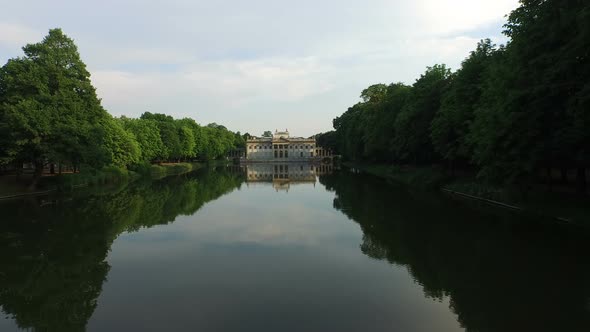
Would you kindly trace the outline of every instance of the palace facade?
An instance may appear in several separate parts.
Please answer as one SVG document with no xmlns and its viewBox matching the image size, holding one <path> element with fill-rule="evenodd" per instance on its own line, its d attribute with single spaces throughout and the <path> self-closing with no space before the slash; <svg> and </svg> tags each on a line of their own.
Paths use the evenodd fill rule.
<svg viewBox="0 0 590 332">
<path fill-rule="evenodd" d="M 286 129 L 285 131 L 275 131 L 272 137 L 252 137 L 246 141 L 246 146 L 245 159 L 248 161 L 272 161 L 276 162 L 295 161 L 312 161 L 331 156 L 329 151 L 316 146 L 316 138 L 291 137 Z"/>
</svg>

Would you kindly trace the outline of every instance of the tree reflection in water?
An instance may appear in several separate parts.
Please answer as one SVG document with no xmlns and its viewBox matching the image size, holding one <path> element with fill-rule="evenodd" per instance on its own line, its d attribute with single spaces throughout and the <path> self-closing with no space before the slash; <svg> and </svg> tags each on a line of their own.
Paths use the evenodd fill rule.
<svg viewBox="0 0 590 332">
<path fill-rule="evenodd" d="M 244 180 L 242 172 L 231 172 L 224 168 L 202 170 L 197 174 L 132 185 L 119 191 L 105 194 L 92 194 L 84 196 L 55 198 L 47 204 L 47 198 L 31 198 L 19 201 L 5 201 L 0 206 L 3 221 L 0 227 L 0 304 L 4 312 L 13 317 L 20 328 L 31 328 L 42 331 L 83 331 L 97 304 L 97 300 L 110 268 L 106 258 L 112 243 L 122 233 L 171 222 L 179 215 L 189 215 L 194 213 L 206 203 L 239 187 Z"/>
<path fill-rule="evenodd" d="M 516 215 L 491 213 L 479 207 L 469 210 L 454 201 L 423 193 L 408 192 L 385 184 L 375 178 L 345 173 L 337 173 L 329 175 L 320 175 L 319 180 L 327 189 L 335 192 L 334 207 L 359 224 L 363 233 L 360 249 L 367 256 L 406 267 L 416 282 L 423 286 L 425 295 L 436 300 L 447 297 L 461 324 L 469 331 L 586 331 L 590 323 L 590 259 L 590 237 L 587 231 L 541 223 L 537 220 L 524 220 Z M 6 314 L 13 317 L 19 327 L 47 331 L 75 331 L 84 330 L 97 305 L 97 301 L 110 268 L 106 258 L 113 242 L 121 233 L 173 222 L 178 215 L 192 215 L 206 203 L 240 187 L 246 176 L 241 168 L 231 169 L 203 169 L 196 173 L 149 183 L 140 183 L 109 193 L 83 193 L 55 198 L 49 204 L 41 198 L 0 202 L 3 220 L 0 226 L 0 305 Z"/>
<path fill-rule="evenodd" d="M 510 214 L 502 215 L 466 209 L 455 202 L 439 197 L 396 190 L 371 177 L 334 174 L 320 177 L 320 182 L 335 193 L 334 207 L 359 224 L 364 234 L 360 249 L 368 256 L 406 267 L 417 283 L 423 286 L 425 295 L 435 299 L 450 298 L 451 308 L 458 316 L 460 323 L 469 331 L 587 331 L 590 326 L 590 238 L 588 231 L 543 223 Z"/>
</svg>

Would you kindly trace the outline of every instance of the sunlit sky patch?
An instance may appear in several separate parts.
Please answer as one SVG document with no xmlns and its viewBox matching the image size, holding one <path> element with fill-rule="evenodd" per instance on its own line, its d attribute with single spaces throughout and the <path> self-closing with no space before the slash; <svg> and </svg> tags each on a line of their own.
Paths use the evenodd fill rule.
<svg viewBox="0 0 590 332">
<path fill-rule="evenodd" d="M 83 60 L 92 74 L 92 80 L 105 107 L 113 115 L 139 116 L 144 111 L 165 113 L 178 117 L 191 117 L 204 124 L 214 122 L 226 125 L 230 129 L 258 135 L 267 130 L 287 128 L 296 135 L 306 136 L 331 129 L 333 119 L 359 100 L 360 91 L 370 84 L 400 82 L 410 84 L 430 65 L 443 62 L 455 70 L 480 39 L 488 38 L 503 44 L 506 40 L 501 34 L 506 15 L 518 5 L 518 0 L 500 0 L 332 1 L 303 0 L 295 2 L 267 0 L 239 1 L 150 1 L 144 0 L 122 1 L 106 0 L 99 2 L 55 0 L 51 1 L 14 1 L 3 4 L 0 13 L 0 59 L 4 64 L 9 58 L 22 55 L 20 47 L 27 43 L 40 41 L 50 28 L 59 27 L 77 43 Z"/>
</svg>

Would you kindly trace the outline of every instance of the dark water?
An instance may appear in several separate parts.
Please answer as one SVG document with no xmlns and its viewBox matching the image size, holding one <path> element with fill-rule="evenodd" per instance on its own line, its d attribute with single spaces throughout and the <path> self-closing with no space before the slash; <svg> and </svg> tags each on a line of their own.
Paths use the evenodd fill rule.
<svg viewBox="0 0 590 332">
<path fill-rule="evenodd" d="M 368 176 L 314 168 L 309 165 L 285 165 L 275 170 L 273 164 L 246 171 L 236 168 L 205 169 L 188 175 L 149 183 L 137 183 L 125 188 L 0 202 L 0 306 L 4 315 L 0 321 L 0 332 L 23 329 L 47 331 L 392 331 L 590 331 L 590 234 L 582 229 L 552 225 L 482 208 L 466 207 L 463 203 L 430 194 L 409 192 Z"/>
</svg>

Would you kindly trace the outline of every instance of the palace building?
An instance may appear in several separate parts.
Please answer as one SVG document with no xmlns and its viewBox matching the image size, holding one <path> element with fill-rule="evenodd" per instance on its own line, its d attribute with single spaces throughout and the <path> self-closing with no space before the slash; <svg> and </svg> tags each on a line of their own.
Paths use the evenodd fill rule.
<svg viewBox="0 0 590 332">
<path fill-rule="evenodd" d="M 316 146 L 316 138 L 290 137 L 288 130 L 284 131 L 275 131 L 272 137 L 252 137 L 246 141 L 246 146 L 245 159 L 248 161 L 276 161 L 280 162 L 291 161 L 312 161 L 332 156 L 329 151 Z"/>
</svg>

